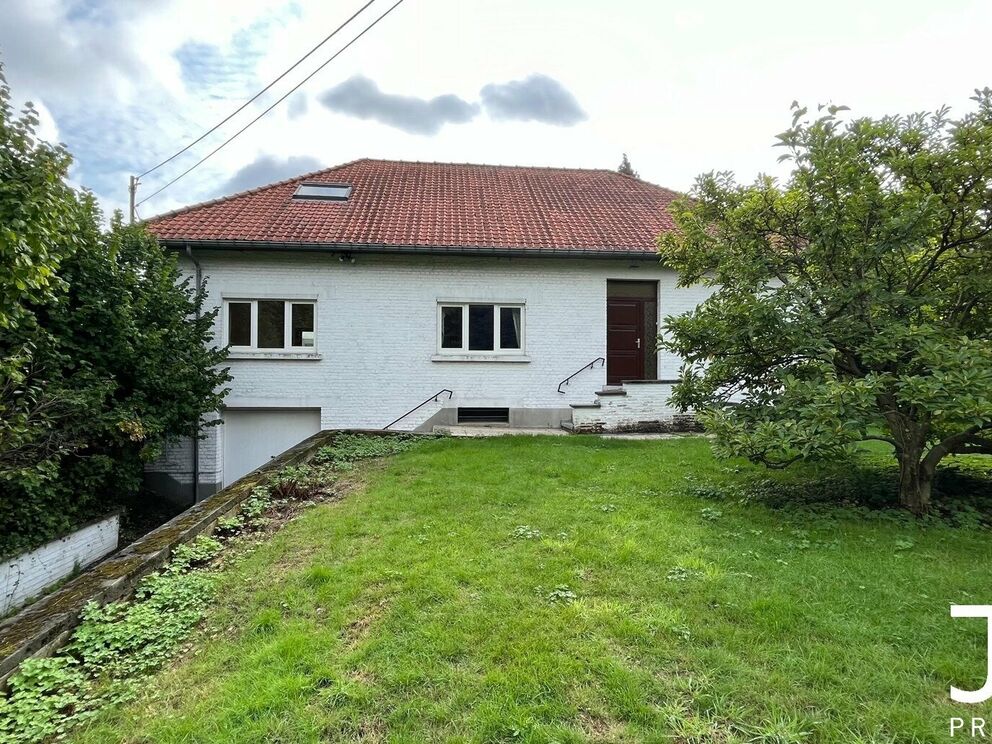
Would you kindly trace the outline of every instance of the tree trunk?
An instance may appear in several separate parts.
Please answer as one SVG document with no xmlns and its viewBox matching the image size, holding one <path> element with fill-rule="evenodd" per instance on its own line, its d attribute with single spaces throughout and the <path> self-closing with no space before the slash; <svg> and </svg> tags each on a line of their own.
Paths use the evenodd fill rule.
<svg viewBox="0 0 992 744">
<path fill-rule="evenodd" d="M 900 471 L 900 504 L 918 516 L 926 514 L 930 507 L 931 492 L 934 475 L 935 467 L 921 457 L 922 452 L 918 451 L 904 451 L 898 456 Z"/>
</svg>

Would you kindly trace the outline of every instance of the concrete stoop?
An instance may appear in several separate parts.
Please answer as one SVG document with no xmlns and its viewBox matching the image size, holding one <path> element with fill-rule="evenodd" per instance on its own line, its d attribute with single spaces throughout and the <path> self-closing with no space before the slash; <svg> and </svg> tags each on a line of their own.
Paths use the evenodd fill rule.
<svg viewBox="0 0 992 744">
<path fill-rule="evenodd" d="M 626 381 L 617 386 L 608 386 L 597 392 L 595 402 L 571 405 L 572 421 L 562 421 L 561 429 L 575 433 L 685 433 L 702 431 L 693 415 L 682 412 L 672 406 L 669 401 L 675 380 L 646 380 L 642 381 Z"/>
</svg>

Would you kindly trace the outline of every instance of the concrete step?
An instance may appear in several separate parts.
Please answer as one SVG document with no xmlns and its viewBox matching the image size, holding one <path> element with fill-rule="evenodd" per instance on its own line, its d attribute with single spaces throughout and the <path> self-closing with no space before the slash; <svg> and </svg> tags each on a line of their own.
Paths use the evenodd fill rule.
<svg viewBox="0 0 992 744">
<path fill-rule="evenodd" d="M 462 425 L 438 425 L 433 427 L 433 432 L 456 437 L 489 437 L 519 435 L 549 435 L 553 436 L 566 434 L 564 430 L 552 428 L 533 428 L 511 427 L 504 424 L 492 425 Z"/>
</svg>

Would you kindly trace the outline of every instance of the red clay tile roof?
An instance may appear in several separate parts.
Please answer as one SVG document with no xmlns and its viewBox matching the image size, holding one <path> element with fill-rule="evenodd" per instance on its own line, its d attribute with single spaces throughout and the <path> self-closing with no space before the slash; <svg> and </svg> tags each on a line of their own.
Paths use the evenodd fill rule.
<svg viewBox="0 0 992 744">
<path fill-rule="evenodd" d="M 674 227 L 668 208 L 678 193 L 613 171 L 388 161 L 364 159 L 152 218 L 146 224 L 165 243 L 229 241 L 268 243 L 404 246 L 412 248 L 447 247 L 581 251 L 654 252 L 656 235 Z M 297 187 L 302 183 L 349 183 L 353 188 L 350 198 L 343 202 L 291 199 Z"/>
</svg>

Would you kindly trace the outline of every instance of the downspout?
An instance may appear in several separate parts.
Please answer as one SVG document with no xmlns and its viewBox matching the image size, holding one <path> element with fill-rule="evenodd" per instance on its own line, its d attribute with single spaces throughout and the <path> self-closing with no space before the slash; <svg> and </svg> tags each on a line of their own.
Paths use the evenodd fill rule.
<svg viewBox="0 0 992 744">
<path fill-rule="evenodd" d="M 192 494 L 194 498 L 194 504 L 198 502 L 199 488 L 199 439 L 200 421 L 198 417 L 194 425 L 194 435 L 192 439 L 193 458 L 192 467 L 193 471 Z M 186 248 L 186 253 L 188 257 L 193 264 L 195 269 L 195 283 L 197 294 L 200 293 L 202 285 L 202 273 L 200 263 L 193 255 L 191 247 L 187 243 Z M 199 320 L 200 316 L 199 308 L 197 308 L 196 315 L 196 319 Z"/>
</svg>

